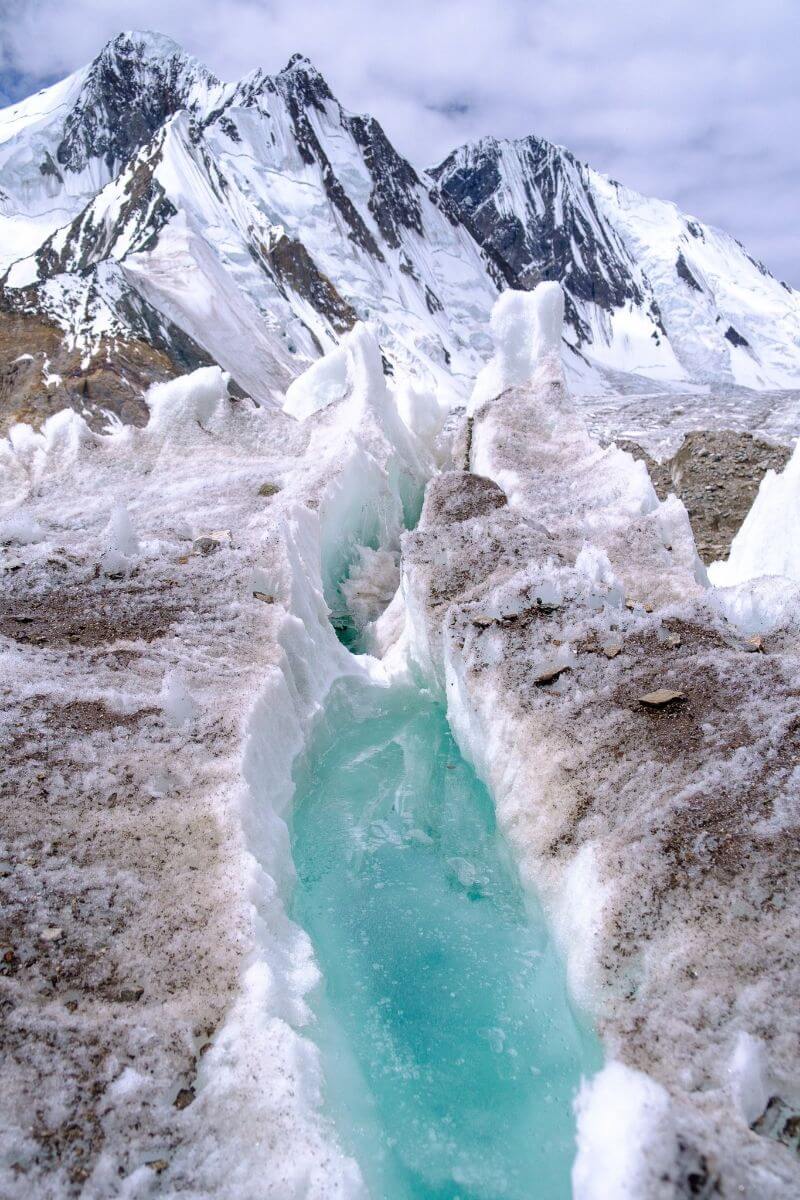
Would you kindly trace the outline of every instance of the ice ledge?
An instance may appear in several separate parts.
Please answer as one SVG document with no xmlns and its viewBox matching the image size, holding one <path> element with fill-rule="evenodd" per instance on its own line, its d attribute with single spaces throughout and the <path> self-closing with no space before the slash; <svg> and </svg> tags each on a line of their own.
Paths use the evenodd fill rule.
<svg viewBox="0 0 800 1200">
<path fill-rule="evenodd" d="M 698 1187 L 780 1200 L 799 1186 L 800 1166 L 789 1148 L 752 1132 L 753 1112 L 768 1094 L 795 1098 L 800 1075 L 797 960 L 783 953 L 794 937 L 790 913 L 799 903 L 794 759 L 800 754 L 796 610 L 757 652 L 720 614 L 697 558 L 685 509 L 674 499 L 659 505 L 641 465 L 613 447 L 603 450 L 588 437 L 559 380 L 552 377 L 491 394 L 474 408 L 470 472 L 439 476 L 429 486 L 419 529 L 405 538 L 403 589 L 407 604 L 406 642 L 419 667 L 443 686 L 456 739 L 488 784 L 526 880 L 541 893 L 559 934 L 575 996 L 595 1014 L 611 1061 L 581 1098 L 575 1186 L 579 1199 L 689 1195 Z M 743 1033 L 761 1046 L 759 1074 L 737 1065 Z M 512 503 L 485 504 L 486 477 L 499 483 Z M 499 374 L 514 371 L 512 346 L 499 348 Z M 645 704 L 643 698 L 665 690 L 679 695 Z"/>
<path fill-rule="evenodd" d="M 424 448 L 402 424 L 380 368 L 366 352 L 346 397 L 303 421 L 231 398 L 222 371 L 210 367 L 150 391 L 150 423 L 98 436 L 71 409 L 48 420 L 40 433 L 18 424 L 0 444 L 0 540 L 7 551 L 0 619 L 2 769 L 16 799 L 3 831 L 10 892 L 24 899 L 8 912 L 14 947 L 1 983 L 13 995 L 13 1064 L 6 1069 L 0 1112 L 0 1190 L 5 1198 L 65 1194 L 79 1181 L 88 1195 L 145 1194 L 153 1189 L 223 1197 L 249 1196 L 255 1178 L 265 1194 L 363 1200 L 363 1182 L 321 1110 L 322 1083 L 317 1051 L 305 1036 L 307 991 L 319 978 L 307 936 L 287 919 L 283 901 L 293 879 L 285 817 L 292 795 L 291 765 L 332 682 L 343 674 L 380 668 L 347 655 L 331 629 L 325 592 L 361 538 L 398 548 L 403 516 L 402 484 L 420 487 L 429 468 Z M 82 1131 L 55 1160 L 42 1146 L 64 1128 Z M 52 841 L 52 852 L 31 858 L 31 831 Z"/>
</svg>

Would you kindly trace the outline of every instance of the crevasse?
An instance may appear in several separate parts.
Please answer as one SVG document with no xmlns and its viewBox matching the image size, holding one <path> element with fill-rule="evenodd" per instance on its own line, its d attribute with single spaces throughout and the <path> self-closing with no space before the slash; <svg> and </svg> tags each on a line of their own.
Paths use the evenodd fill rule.
<svg viewBox="0 0 800 1200">
<path fill-rule="evenodd" d="M 437 692 L 407 673 L 389 685 L 379 669 L 347 675 L 334 684 L 295 772 L 295 795 L 289 828 L 297 878 L 289 913 L 310 936 L 323 979 L 315 994 L 313 1036 L 322 1053 L 326 1104 L 345 1150 L 357 1160 L 371 1195 L 389 1200 L 568 1198 L 575 1145 L 573 1102 L 582 1079 L 600 1066 L 600 1046 L 570 1001 L 563 968 L 539 905 L 521 886 L 486 789 L 458 751 Z M 333 621 L 343 642 L 357 651 L 361 618 L 349 608 L 384 575 L 378 513 L 348 524 L 348 545 L 323 544 L 323 574 Z M 406 523 L 414 522 L 413 505 L 404 504 Z M 360 528 L 369 549 L 356 545 Z"/>
<path fill-rule="evenodd" d="M 381 687 L 347 680 L 336 686 L 298 772 L 291 845 L 298 876 L 291 913 L 311 936 L 325 982 L 316 998 L 316 1038 L 323 1054 L 328 1102 L 346 1150 L 358 1160 L 372 1195 L 390 1200 L 559 1198 L 569 1196 L 574 1143 L 573 1100 L 582 1077 L 599 1066 L 599 1047 L 570 1004 L 563 970 L 539 906 L 521 888 L 485 789 L 458 751 L 440 704 L 424 687 Z"/>
</svg>

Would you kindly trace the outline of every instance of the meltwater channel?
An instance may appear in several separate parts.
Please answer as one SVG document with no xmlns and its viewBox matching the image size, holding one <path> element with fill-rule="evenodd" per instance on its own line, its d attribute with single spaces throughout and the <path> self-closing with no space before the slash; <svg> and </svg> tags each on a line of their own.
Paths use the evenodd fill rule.
<svg viewBox="0 0 800 1200">
<path fill-rule="evenodd" d="M 598 1042 L 570 1004 L 563 969 L 535 899 L 522 891 L 513 861 L 496 826 L 491 798 L 455 745 L 441 704 L 422 689 L 402 686 L 386 689 L 349 678 L 336 685 L 299 769 L 291 838 L 298 877 L 292 914 L 311 936 L 325 981 L 313 1000 L 317 1019 L 313 1033 L 324 1058 L 327 1105 L 346 1150 L 358 1160 L 373 1200 L 554 1200 L 571 1196 L 570 1173 L 575 1150 L 573 1102 L 581 1077 L 593 1074 L 601 1060 Z"/>
</svg>

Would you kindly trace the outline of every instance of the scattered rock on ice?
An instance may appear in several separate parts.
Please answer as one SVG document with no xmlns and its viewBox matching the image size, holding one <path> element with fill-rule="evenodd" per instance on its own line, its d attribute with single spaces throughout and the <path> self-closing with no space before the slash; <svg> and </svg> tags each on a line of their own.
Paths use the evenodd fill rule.
<svg viewBox="0 0 800 1200">
<path fill-rule="evenodd" d="M 181 1088 L 178 1092 L 173 1103 L 176 1108 L 180 1110 L 186 1109 L 195 1099 L 195 1091 L 194 1087 L 190 1086 L 189 1087 Z"/>
<path fill-rule="evenodd" d="M 558 679 L 563 673 L 570 670 L 570 665 L 565 663 L 551 663 L 543 666 L 535 670 L 532 675 L 533 683 L 539 686 L 543 686 L 551 683 Z"/>
<path fill-rule="evenodd" d="M 215 553 L 224 547 L 230 547 L 232 543 L 232 536 L 230 530 L 214 530 L 207 534 L 201 535 L 194 539 L 192 548 L 194 553 L 202 556 L 206 556 Z"/>
<path fill-rule="evenodd" d="M 781 471 L 787 462 L 791 453 L 786 447 L 746 433 L 726 430 L 706 430 L 688 432 L 677 452 L 663 462 L 656 462 L 637 444 L 625 439 L 617 439 L 617 445 L 645 462 L 659 498 L 663 500 L 672 491 L 686 504 L 701 559 L 707 564 L 727 558 L 734 538 L 753 504 L 761 482 L 768 471 Z"/>
<path fill-rule="evenodd" d="M 797 1106 L 788 1105 L 780 1096 L 772 1096 L 769 1101 L 765 1110 L 753 1123 L 751 1127 L 755 1132 L 780 1142 L 788 1147 L 796 1154 L 800 1155 L 800 1111 Z"/>
<path fill-rule="evenodd" d="M 666 688 L 662 688 L 646 694 L 639 697 L 640 703 L 648 707 L 657 708 L 672 704 L 686 699 L 685 694 L 680 691 Z"/>
</svg>

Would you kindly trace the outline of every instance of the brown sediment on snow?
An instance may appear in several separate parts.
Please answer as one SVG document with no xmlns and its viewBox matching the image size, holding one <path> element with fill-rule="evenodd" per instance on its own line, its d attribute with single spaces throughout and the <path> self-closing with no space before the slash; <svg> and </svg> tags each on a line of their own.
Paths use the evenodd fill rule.
<svg viewBox="0 0 800 1200">
<path fill-rule="evenodd" d="M 304 996 L 318 979 L 308 938 L 285 915 L 292 874 L 284 814 L 292 795 L 291 764 L 333 679 L 358 669 L 333 633 L 323 592 L 321 542 L 330 555 L 371 506 L 397 551 L 403 504 L 390 483 L 401 475 L 421 489 L 423 468 L 387 394 L 377 346 L 361 331 L 363 394 L 299 423 L 280 412 L 238 403 L 216 367 L 169 384 L 151 397 L 148 425 L 99 437 L 74 413 L 64 413 L 41 434 L 29 429 L 0 444 L 0 714 L 3 845 L 0 855 L 0 998 L 4 1060 L 0 1108 L 0 1192 L 6 1197 L 113 1196 L 123 1187 L 170 1194 L 245 1195 L 257 1178 L 271 1195 L 360 1194 L 361 1179 L 320 1110 L 320 1071 L 315 1050 L 302 1031 L 310 1019 Z M 338 505 L 355 480 L 361 503 L 342 513 Z M 191 552 L 202 538 L 214 540 L 213 553 Z"/>
<path fill-rule="evenodd" d="M 487 481 L 467 472 L 441 476 L 430 483 L 419 529 L 404 538 L 404 575 L 414 656 L 444 686 L 455 736 L 487 780 L 526 881 L 540 892 L 556 923 L 577 994 L 594 1014 L 609 1057 L 654 1079 L 669 1099 L 638 1177 L 637 1196 L 741 1195 L 782 1200 L 800 1187 L 800 1160 L 760 1113 L 772 1092 L 791 1113 L 800 1077 L 800 1019 L 793 999 L 800 988 L 794 914 L 800 901 L 800 814 L 796 800 L 800 754 L 800 644 L 795 621 L 763 638 L 762 654 L 715 607 L 705 588 L 685 510 L 675 500 L 659 505 L 640 466 L 615 448 L 603 450 L 586 435 L 556 374 L 529 388 L 510 389 L 475 412 L 471 466 L 503 486 L 511 503 L 489 509 L 482 501 Z M 748 1110 L 736 1064 L 737 1040 L 746 1034 L 764 1057 L 759 1114 Z M 541 678 L 556 645 L 569 670 Z M 449 516 L 449 496 L 459 495 L 459 516 Z"/>
</svg>

